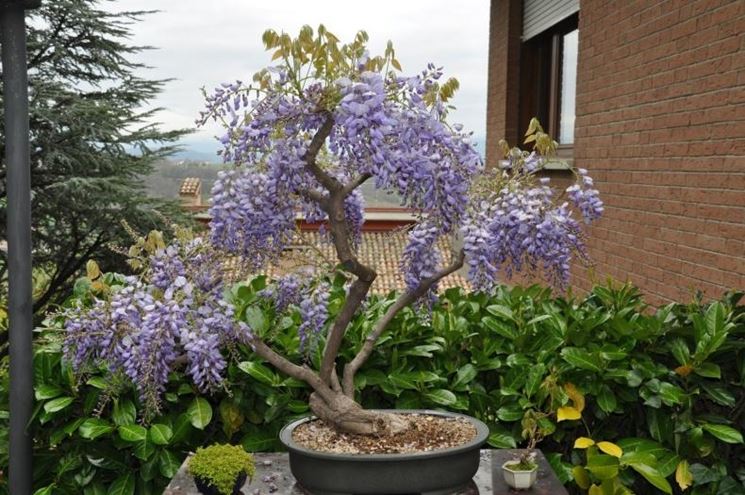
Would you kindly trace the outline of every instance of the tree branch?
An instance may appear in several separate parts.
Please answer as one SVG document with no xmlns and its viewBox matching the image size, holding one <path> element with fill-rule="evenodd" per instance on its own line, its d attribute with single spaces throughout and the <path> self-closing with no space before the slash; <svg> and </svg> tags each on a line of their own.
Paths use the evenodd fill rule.
<svg viewBox="0 0 745 495">
<path fill-rule="evenodd" d="M 377 341 L 390 323 L 401 310 L 422 296 L 438 281 L 461 268 L 464 263 L 466 253 L 461 249 L 451 264 L 431 277 L 423 280 L 415 290 L 405 292 L 390 306 L 385 314 L 377 323 L 374 329 L 367 337 L 362 347 L 353 360 L 345 365 L 343 378 L 343 389 L 345 394 L 351 398 L 354 398 L 354 376 L 371 354 Z"/>
<path fill-rule="evenodd" d="M 303 157 L 307 167 L 310 172 L 329 192 L 333 192 L 342 189 L 342 185 L 338 180 L 327 173 L 319 167 L 316 160 L 317 156 L 325 141 L 330 134 L 334 124 L 333 116 L 329 112 L 325 112 L 326 118 L 321 126 L 315 133 L 307 150 Z"/>
<path fill-rule="evenodd" d="M 348 195 L 357 188 L 370 178 L 372 177 L 372 174 L 366 173 L 357 177 L 345 185 L 342 190 L 342 194 L 346 197 Z"/>
<path fill-rule="evenodd" d="M 331 388 L 313 371 L 309 367 L 296 365 L 274 351 L 269 347 L 258 337 L 253 337 L 249 342 L 255 353 L 267 361 L 282 373 L 302 381 L 309 385 L 325 400 L 332 401 L 335 394 Z"/>
</svg>

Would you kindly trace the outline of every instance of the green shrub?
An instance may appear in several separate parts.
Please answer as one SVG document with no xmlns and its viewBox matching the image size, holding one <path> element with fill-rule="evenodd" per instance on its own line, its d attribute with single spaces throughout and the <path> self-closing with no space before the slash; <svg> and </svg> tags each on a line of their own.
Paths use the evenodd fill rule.
<svg viewBox="0 0 745 495">
<path fill-rule="evenodd" d="M 232 494 L 235 483 L 241 474 L 245 474 L 249 480 L 253 478 L 255 471 L 253 457 L 240 446 L 215 444 L 205 448 L 199 448 L 188 463 L 188 471 L 195 478 L 199 478 L 217 489 L 221 494 L 226 495 Z"/>
<path fill-rule="evenodd" d="M 653 311 L 632 287 L 597 287 L 584 298 L 556 297 L 540 287 L 501 289 L 494 296 L 451 289 L 444 293 L 427 321 L 408 309 L 400 313 L 357 378 L 358 398 L 366 407 L 443 408 L 466 412 L 489 423 L 491 447 L 524 446 L 524 431 L 535 431 L 543 449 L 561 479 L 577 492 L 573 467 L 587 464 L 585 450 L 573 448 L 577 438 L 586 437 L 613 442 L 628 456 L 643 460 L 677 492 L 676 469 L 681 480 L 693 479 L 687 493 L 698 495 L 743 493 L 745 457 L 741 433 L 745 428 L 745 328 L 738 294 L 708 303 L 675 304 Z M 277 432 L 289 420 L 307 414 L 308 389 L 299 381 L 284 377 L 245 348 L 237 348 L 237 360 L 226 370 L 230 392 L 201 397 L 180 372 L 172 373 L 160 414 L 147 425 L 141 423 L 143 412 L 130 385 L 123 380 L 105 381 L 95 372 L 78 382 L 60 358 L 60 321 L 51 318 L 38 336 L 34 362 L 37 403 L 31 429 L 35 439 L 35 485 L 60 494 L 159 493 L 190 451 L 210 443 L 239 443 L 249 452 L 281 450 Z M 277 318 L 257 294 L 266 284 L 261 277 L 231 290 L 240 317 L 269 336 L 277 350 L 301 362 L 297 332 L 299 316 Z M 358 347 L 391 298 L 373 298 L 349 330 L 350 341 Z M 648 477 L 632 468 L 619 470 L 618 481 L 638 493 L 653 493 Z M 7 385 L 4 378 L 0 410 L 0 439 L 7 433 Z M 340 281 L 335 281 L 330 307 L 331 316 L 340 309 L 344 291 Z M 0 450 L 0 466 L 8 463 Z M 85 298 L 85 286 L 75 296 Z M 341 357 L 349 360 L 353 348 Z"/>
</svg>

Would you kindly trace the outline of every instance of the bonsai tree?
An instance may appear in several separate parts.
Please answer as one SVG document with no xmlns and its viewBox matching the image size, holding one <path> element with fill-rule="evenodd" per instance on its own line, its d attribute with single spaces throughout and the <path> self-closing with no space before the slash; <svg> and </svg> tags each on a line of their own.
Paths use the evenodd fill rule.
<svg viewBox="0 0 745 495">
<path fill-rule="evenodd" d="M 463 126 L 446 123 L 450 99 L 459 85 L 454 78 L 442 82 L 442 70 L 431 64 L 416 76 L 404 77 L 390 41 L 382 57 L 367 54 L 367 35 L 360 31 L 352 42 L 344 45 L 321 25 L 316 33 L 306 25 L 296 38 L 270 30 L 263 33 L 264 44 L 278 63 L 255 74 L 252 83 L 225 84 L 206 97 L 208 104 L 200 122 L 212 119 L 225 123 L 226 133 L 221 138 L 223 159 L 240 167 L 221 176 L 213 188 L 211 238 L 213 244 L 243 257 L 258 270 L 278 258 L 295 231 L 295 213 L 300 209 L 308 219 L 324 221 L 341 269 L 352 277 L 343 307 L 325 333 L 324 284 L 302 296 L 305 318 L 300 341 L 326 333 L 319 370 L 295 364 L 271 349 L 258 333 L 249 338 L 255 352 L 282 372 L 309 384 L 314 389 L 309 402 L 313 413 L 343 431 L 366 434 L 394 433 L 406 427 L 393 415 L 363 410 L 354 399 L 354 377 L 391 321 L 404 307 L 433 298 L 439 281 L 468 263 L 470 279 L 477 289 L 493 290 L 501 272 L 542 269 L 557 286 L 566 286 L 573 252 L 584 256 L 581 228 L 566 202 L 557 204 L 547 179 L 536 180 L 535 173 L 556 145 L 534 119 L 525 142 L 535 145 L 531 154 L 503 145 L 507 161 L 506 169 L 485 169 Z M 401 262 L 407 288 L 372 329 L 354 358 L 345 364 L 340 377 L 338 357 L 347 328 L 365 300 L 376 276 L 374 269 L 362 263 L 355 250 L 361 235 L 364 202 L 359 187 L 369 180 L 377 188 L 396 194 L 417 217 Z M 580 182 L 565 191 L 588 222 L 598 217 L 603 207 L 585 170 L 579 170 Z M 277 285 L 275 293 L 281 309 L 298 300 L 298 279 L 293 277 Z M 451 253 L 439 253 L 436 241 L 443 236 L 462 237 L 463 247 Z"/>
<path fill-rule="evenodd" d="M 455 79 L 442 80 L 442 70 L 431 64 L 417 75 L 404 77 L 390 42 L 381 57 L 367 54 L 367 36 L 363 31 L 345 45 L 321 25 L 316 32 L 306 25 L 295 38 L 269 30 L 262 37 L 276 64 L 257 73 L 250 84 L 239 82 L 224 84 L 207 96 L 208 105 L 199 122 L 211 119 L 224 123 L 222 158 L 238 167 L 220 175 L 212 192 L 210 242 L 181 239 L 169 246 L 152 242 L 142 275 L 91 308 L 70 315 L 66 353 L 79 369 L 92 359 L 134 380 L 146 400 L 155 404 L 164 387 L 169 369 L 182 363 L 203 391 L 218 386 L 225 363 L 220 347 L 242 342 L 280 371 L 311 386 L 310 407 L 312 412 L 341 431 L 380 435 L 395 433 L 409 427 L 399 416 L 365 410 L 355 400 L 354 376 L 372 353 L 379 338 L 402 309 L 414 305 L 425 312 L 436 296 L 438 281 L 465 266 L 474 289 L 492 292 L 501 278 L 517 271 L 541 272 L 555 286 L 566 287 L 573 255 L 586 260 L 581 222 L 574 218 L 577 210 L 587 223 L 601 216 L 602 204 L 586 170 L 577 171 L 578 182 L 558 195 L 537 173 L 556 145 L 534 119 L 524 141 L 534 149 L 528 152 L 502 144 L 505 158 L 499 167 L 485 167 L 462 126 L 446 122 L 450 100 L 459 85 Z M 319 349 L 318 367 L 296 363 L 274 351 L 264 330 L 233 322 L 234 307 L 221 300 L 223 284 L 220 270 L 214 269 L 217 249 L 240 257 L 257 272 L 278 258 L 296 231 L 296 211 L 302 211 L 307 220 L 323 222 L 338 259 L 338 268 L 349 280 L 345 302 L 332 321 L 328 321 L 328 284 L 307 275 L 288 274 L 262 293 L 273 300 L 277 312 L 300 310 L 299 339 L 305 349 Z M 357 254 L 364 215 L 361 185 L 367 182 L 396 196 L 416 217 L 401 262 L 407 287 L 374 325 L 353 358 L 341 364 L 338 358 L 348 326 L 363 306 L 376 276 L 375 269 L 362 263 Z M 441 238 L 452 238 L 452 252 L 440 252 L 436 246 Z"/>
</svg>

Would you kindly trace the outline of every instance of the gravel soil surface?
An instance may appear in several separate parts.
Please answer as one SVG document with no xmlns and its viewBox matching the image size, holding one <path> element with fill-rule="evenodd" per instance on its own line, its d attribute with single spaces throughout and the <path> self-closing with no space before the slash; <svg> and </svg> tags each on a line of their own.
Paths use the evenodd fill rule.
<svg viewBox="0 0 745 495">
<path fill-rule="evenodd" d="M 336 431 L 321 420 L 315 420 L 303 424 L 294 429 L 292 437 L 295 442 L 305 448 L 322 452 L 354 454 L 386 454 L 424 452 L 460 446 L 473 440 L 477 433 L 475 427 L 465 419 L 412 413 L 398 415 L 410 423 L 409 429 L 400 434 L 380 437 L 342 433 Z"/>
</svg>

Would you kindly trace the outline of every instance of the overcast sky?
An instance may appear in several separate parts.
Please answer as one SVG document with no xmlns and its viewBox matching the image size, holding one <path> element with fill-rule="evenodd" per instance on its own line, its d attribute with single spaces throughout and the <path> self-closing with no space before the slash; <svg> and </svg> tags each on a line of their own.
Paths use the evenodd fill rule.
<svg viewBox="0 0 745 495">
<path fill-rule="evenodd" d="M 445 68 L 445 74 L 459 79 L 462 87 L 453 101 L 457 108 L 450 120 L 463 123 L 481 143 L 485 135 L 485 119 L 487 74 L 488 0 L 380 0 L 373 2 L 330 0 L 117 0 L 105 6 L 109 10 L 160 10 L 133 27 L 133 43 L 159 47 L 142 55 L 142 60 L 154 68 L 146 72 L 150 78 L 174 78 L 155 104 L 167 108 L 158 118 L 168 128 L 191 127 L 203 105 L 199 87 L 211 88 L 223 81 L 250 80 L 250 75 L 270 63 L 270 54 L 262 49 L 261 34 L 268 28 L 295 34 L 304 23 L 316 28 L 321 22 L 344 42 L 350 41 L 358 30 L 366 30 L 370 36 L 370 54 L 382 53 L 387 40 L 392 40 L 404 72 L 412 74 L 421 70 L 431 61 Z M 218 148 L 212 137 L 220 131 L 215 126 L 201 130 L 184 141 L 192 151 L 212 154 Z"/>
</svg>

